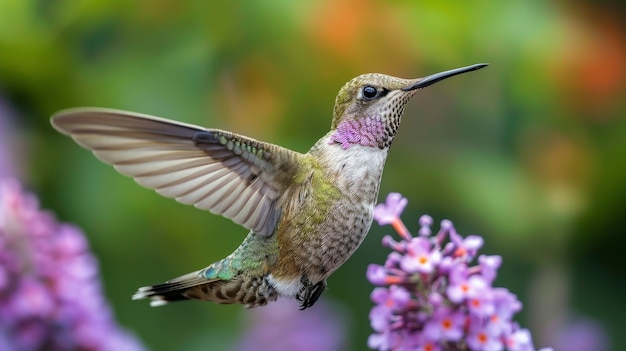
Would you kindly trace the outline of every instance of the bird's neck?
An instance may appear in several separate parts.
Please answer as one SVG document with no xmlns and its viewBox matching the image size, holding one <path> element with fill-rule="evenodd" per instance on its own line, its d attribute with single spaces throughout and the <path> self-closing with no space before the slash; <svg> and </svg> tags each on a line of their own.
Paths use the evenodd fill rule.
<svg viewBox="0 0 626 351">
<path fill-rule="evenodd" d="M 364 146 L 359 143 L 350 143 L 348 148 L 344 148 L 342 144 L 335 141 L 336 137 L 335 135 L 336 131 L 331 131 L 317 142 L 308 153 L 314 157 L 325 172 L 336 184 L 343 191 L 350 193 L 362 191 L 366 183 L 367 188 L 373 192 L 374 197 L 366 201 L 375 201 L 378 188 L 388 152 L 388 147 L 379 148 L 379 147 Z"/>
<path fill-rule="evenodd" d="M 357 119 L 346 119 L 340 122 L 332 133 L 330 143 L 340 144 L 343 149 L 347 149 L 353 145 L 357 145 L 380 148 L 381 149 L 388 147 L 392 139 L 385 124 L 380 118 L 372 117 L 365 117 Z"/>
</svg>

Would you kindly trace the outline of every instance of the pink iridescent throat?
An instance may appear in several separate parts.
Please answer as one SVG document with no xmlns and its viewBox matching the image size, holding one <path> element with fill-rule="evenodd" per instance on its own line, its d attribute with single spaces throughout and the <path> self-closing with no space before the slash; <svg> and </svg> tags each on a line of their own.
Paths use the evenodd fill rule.
<svg viewBox="0 0 626 351">
<path fill-rule="evenodd" d="M 341 144 L 342 148 L 346 149 L 353 145 L 358 145 L 376 147 L 382 146 L 388 137 L 388 135 L 385 129 L 385 124 L 379 119 L 367 117 L 356 120 L 344 120 L 337 126 L 336 131 L 331 137 L 330 144 L 335 143 Z"/>
</svg>

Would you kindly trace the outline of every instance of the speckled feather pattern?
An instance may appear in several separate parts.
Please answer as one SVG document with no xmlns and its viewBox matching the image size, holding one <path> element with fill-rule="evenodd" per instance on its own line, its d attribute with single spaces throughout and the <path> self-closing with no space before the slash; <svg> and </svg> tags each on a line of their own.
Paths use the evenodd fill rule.
<svg viewBox="0 0 626 351">
<path fill-rule="evenodd" d="M 337 126 L 337 130 L 332 135 L 331 143 L 337 143 L 341 144 L 342 148 L 346 149 L 352 145 L 357 144 L 363 146 L 377 147 L 384 144 L 385 140 L 389 138 L 384 122 L 379 118 L 366 117 L 358 120 L 344 120 Z"/>
</svg>

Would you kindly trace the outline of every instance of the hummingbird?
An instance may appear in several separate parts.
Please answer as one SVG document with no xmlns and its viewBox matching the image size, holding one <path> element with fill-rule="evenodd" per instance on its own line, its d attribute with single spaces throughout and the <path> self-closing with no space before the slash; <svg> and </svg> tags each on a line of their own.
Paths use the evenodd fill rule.
<svg viewBox="0 0 626 351">
<path fill-rule="evenodd" d="M 191 299 L 227 304 L 242 304 L 249 308 L 265 305 L 279 297 L 296 298 L 302 310 L 313 306 L 327 286 L 326 280 L 356 251 L 370 229 L 384 166 L 390 147 L 399 128 L 404 108 L 417 91 L 449 77 L 483 68 L 488 64 L 476 64 L 415 79 L 403 79 L 377 73 L 364 74 L 352 79 L 341 88 L 336 98 L 330 131 L 315 143 L 308 152 L 302 153 L 227 131 L 207 128 L 137 113 L 103 108 L 75 108 L 59 111 L 51 117 L 51 125 L 124 175 L 132 177 L 139 184 L 165 196 L 227 218 L 250 231 L 241 245 L 225 258 L 206 267 L 156 285 L 138 288 L 132 299 L 150 299 L 151 306 L 159 306 L 175 301 Z"/>
</svg>

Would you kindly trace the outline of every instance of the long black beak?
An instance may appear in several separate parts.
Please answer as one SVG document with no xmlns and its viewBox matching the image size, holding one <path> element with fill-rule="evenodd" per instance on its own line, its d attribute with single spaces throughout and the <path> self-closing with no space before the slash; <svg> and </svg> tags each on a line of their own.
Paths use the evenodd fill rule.
<svg viewBox="0 0 626 351">
<path fill-rule="evenodd" d="M 469 66 L 450 70 L 434 74 L 423 78 L 409 87 L 403 88 L 404 91 L 407 91 L 424 88 L 442 80 L 449 78 L 456 75 L 468 72 L 477 70 L 482 68 L 488 66 L 488 64 L 482 63 L 480 64 L 476 64 Z"/>
</svg>

